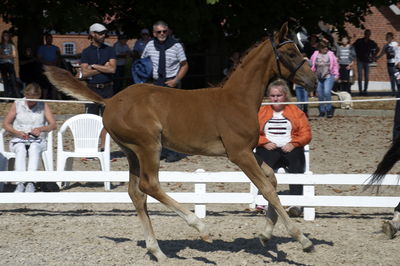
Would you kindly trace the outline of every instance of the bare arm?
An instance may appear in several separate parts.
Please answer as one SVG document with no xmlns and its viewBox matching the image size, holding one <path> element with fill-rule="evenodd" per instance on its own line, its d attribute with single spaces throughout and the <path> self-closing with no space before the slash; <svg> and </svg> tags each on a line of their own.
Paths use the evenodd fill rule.
<svg viewBox="0 0 400 266">
<path fill-rule="evenodd" d="M 99 71 L 99 72 L 111 74 L 115 73 L 116 69 L 116 59 L 111 59 L 104 65 L 93 64 L 92 63 L 91 68 Z"/>
<path fill-rule="evenodd" d="M 27 139 L 29 137 L 27 133 L 20 131 L 17 130 L 13 128 L 12 123 L 14 120 L 16 116 L 16 103 L 14 102 L 11 107 L 9 111 L 5 117 L 3 121 L 3 128 L 7 131 L 14 135 L 19 137 L 23 139 Z"/>
<path fill-rule="evenodd" d="M 177 83 L 185 76 L 189 68 L 187 61 L 182 61 L 180 64 L 180 68 L 175 78 L 171 80 L 165 82 L 166 85 L 170 87 L 176 87 Z"/>
<path fill-rule="evenodd" d="M 44 126 L 35 128 L 34 127 L 31 131 L 31 133 L 36 136 L 39 136 L 41 132 L 49 132 L 55 129 L 56 129 L 56 122 L 54 117 L 52 113 L 48 104 L 46 103 L 44 103 L 44 115 L 46 120 L 48 124 Z"/>
</svg>

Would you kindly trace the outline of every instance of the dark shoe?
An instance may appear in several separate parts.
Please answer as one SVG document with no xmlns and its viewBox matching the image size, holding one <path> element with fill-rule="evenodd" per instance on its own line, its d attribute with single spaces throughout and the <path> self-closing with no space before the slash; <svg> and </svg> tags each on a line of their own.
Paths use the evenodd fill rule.
<svg viewBox="0 0 400 266">
<path fill-rule="evenodd" d="M 170 155 L 168 155 L 165 160 L 165 162 L 168 162 L 169 163 L 178 161 L 182 159 L 182 157 L 178 155 L 174 154 Z"/>
<path fill-rule="evenodd" d="M 300 217 L 302 213 L 302 208 L 296 206 L 292 206 L 285 210 L 287 211 L 286 212 L 288 213 L 289 217 Z"/>
<path fill-rule="evenodd" d="M 60 192 L 60 190 L 58 186 L 55 182 L 43 182 L 40 184 L 40 188 L 42 192 Z"/>
<path fill-rule="evenodd" d="M 327 112 L 327 118 L 332 118 L 334 115 L 334 109 L 332 106 L 332 109 Z"/>
<path fill-rule="evenodd" d="M 325 117 L 326 112 L 325 114 L 325 112 L 320 112 L 319 115 L 319 117 Z"/>
</svg>

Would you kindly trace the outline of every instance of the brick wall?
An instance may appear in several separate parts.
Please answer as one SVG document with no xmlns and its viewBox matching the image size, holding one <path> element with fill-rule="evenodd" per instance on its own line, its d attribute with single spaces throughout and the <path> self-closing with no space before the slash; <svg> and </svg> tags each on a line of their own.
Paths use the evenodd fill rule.
<svg viewBox="0 0 400 266">
<path fill-rule="evenodd" d="M 372 33 L 370 38 L 375 41 L 381 50 L 385 42 L 385 34 L 390 31 L 394 33 L 396 41 L 400 43 L 400 35 L 398 31 L 400 30 L 400 16 L 395 14 L 389 7 L 385 7 L 377 8 L 373 7 L 372 10 L 372 14 L 367 16 L 364 24 L 365 28 L 370 29 Z M 386 64 L 386 57 L 384 56 L 378 60 L 376 67 L 370 67 L 370 81 L 388 81 L 388 78 Z M 363 37 L 364 30 L 356 28 L 350 24 L 346 24 L 346 29 L 353 42 L 357 39 Z"/>
</svg>

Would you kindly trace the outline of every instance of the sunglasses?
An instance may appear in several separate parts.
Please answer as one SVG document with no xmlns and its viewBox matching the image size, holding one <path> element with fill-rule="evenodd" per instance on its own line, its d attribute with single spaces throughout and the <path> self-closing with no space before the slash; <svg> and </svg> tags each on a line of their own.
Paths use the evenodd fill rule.
<svg viewBox="0 0 400 266">
<path fill-rule="evenodd" d="M 95 33 L 99 35 L 104 35 L 108 32 L 107 31 L 103 31 L 99 32 L 95 31 L 94 33 Z"/>
<path fill-rule="evenodd" d="M 167 30 L 162 30 L 158 31 L 155 31 L 155 33 L 160 34 L 162 33 L 165 34 L 169 31 Z"/>
</svg>

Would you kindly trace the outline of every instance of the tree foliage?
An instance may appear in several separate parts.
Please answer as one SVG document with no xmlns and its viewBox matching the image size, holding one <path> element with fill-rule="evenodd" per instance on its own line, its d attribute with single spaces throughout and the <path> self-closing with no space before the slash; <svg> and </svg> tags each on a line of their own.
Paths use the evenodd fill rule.
<svg viewBox="0 0 400 266">
<path fill-rule="evenodd" d="M 238 1 L 232 0 L 159 0 L 155 1 L 151 0 L 144 1 L 136 0 L 71 0 L 67 1 L 55 0 L 0 0 L 0 14 L 6 22 L 10 22 L 17 35 L 22 39 L 22 44 L 27 45 L 30 41 L 37 45 L 41 40 L 39 35 L 48 30 L 54 30 L 61 33 L 86 31 L 91 23 L 103 21 L 106 15 L 115 19 L 109 22 L 108 28 L 117 32 L 122 31 L 132 37 L 137 36 L 140 29 L 145 27 L 150 29 L 152 24 L 158 20 L 165 20 L 171 27 L 176 35 L 188 45 L 200 49 L 207 49 L 217 42 L 225 42 L 231 50 L 245 48 L 269 32 L 279 28 L 282 23 L 289 20 L 292 27 L 304 26 L 311 31 L 317 30 L 317 22 L 321 20 L 335 26 L 343 32 L 345 22 L 348 22 L 360 27 L 371 6 L 387 6 L 398 1 L 388 0 L 374 0 L 370 1 L 356 0 L 326 0 L 322 1 L 308 0 L 289 0 L 279 1 L 257 0 Z"/>
</svg>

